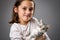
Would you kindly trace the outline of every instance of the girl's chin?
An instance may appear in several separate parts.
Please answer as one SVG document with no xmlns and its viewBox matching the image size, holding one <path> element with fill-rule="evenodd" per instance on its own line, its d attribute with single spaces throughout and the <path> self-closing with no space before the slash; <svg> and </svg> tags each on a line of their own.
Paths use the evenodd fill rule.
<svg viewBox="0 0 60 40">
<path fill-rule="evenodd" d="M 24 18 L 23 20 L 27 22 L 28 20 L 29 22 L 30 18 Z"/>
</svg>

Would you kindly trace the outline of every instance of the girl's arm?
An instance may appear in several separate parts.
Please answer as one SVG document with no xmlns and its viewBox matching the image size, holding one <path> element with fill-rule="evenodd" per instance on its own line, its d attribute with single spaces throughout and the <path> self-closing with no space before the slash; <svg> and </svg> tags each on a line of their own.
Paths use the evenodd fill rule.
<svg viewBox="0 0 60 40">
<path fill-rule="evenodd" d="M 10 38 L 10 40 L 21 40 L 23 39 L 17 38 Z"/>
<path fill-rule="evenodd" d="M 51 40 L 45 31 L 44 35 L 46 36 L 46 40 Z"/>
<path fill-rule="evenodd" d="M 47 34 L 48 33 L 45 33 L 41 36 L 36 38 L 36 40 L 51 40 Z"/>
<path fill-rule="evenodd" d="M 46 36 L 42 36 L 44 35 L 41 36 L 36 38 L 36 40 L 45 40 L 46 38 Z"/>
</svg>

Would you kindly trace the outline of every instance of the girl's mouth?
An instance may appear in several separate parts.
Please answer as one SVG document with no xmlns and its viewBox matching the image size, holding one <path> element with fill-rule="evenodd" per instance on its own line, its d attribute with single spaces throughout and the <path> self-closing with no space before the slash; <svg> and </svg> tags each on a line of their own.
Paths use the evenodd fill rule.
<svg viewBox="0 0 60 40">
<path fill-rule="evenodd" d="M 25 15 L 23 16 L 30 17 L 30 15 L 29 15 Z"/>
</svg>

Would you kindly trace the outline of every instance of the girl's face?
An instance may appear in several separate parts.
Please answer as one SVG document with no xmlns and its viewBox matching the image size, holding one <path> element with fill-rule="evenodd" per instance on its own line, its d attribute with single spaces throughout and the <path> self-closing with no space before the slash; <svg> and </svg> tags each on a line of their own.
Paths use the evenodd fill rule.
<svg viewBox="0 0 60 40">
<path fill-rule="evenodd" d="M 14 11 L 17 11 L 18 12 L 19 20 L 21 21 L 25 21 L 26 22 L 30 20 L 32 18 L 34 10 L 34 3 L 31 1 L 22 1 L 21 5 L 17 6 L 19 7 Z"/>
</svg>

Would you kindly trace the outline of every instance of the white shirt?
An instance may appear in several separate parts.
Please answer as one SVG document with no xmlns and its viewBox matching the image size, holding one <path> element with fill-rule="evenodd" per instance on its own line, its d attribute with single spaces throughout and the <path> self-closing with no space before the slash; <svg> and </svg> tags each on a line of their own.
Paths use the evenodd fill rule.
<svg viewBox="0 0 60 40">
<path fill-rule="evenodd" d="M 31 34 L 28 34 L 32 32 L 31 31 L 37 27 L 38 20 L 37 19 L 33 17 L 31 21 L 27 23 L 29 24 L 25 25 L 22 25 L 18 23 L 13 23 L 10 29 L 10 33 L 9 36 L 11 40 L 25 40 L 26 38 L 27 37 Z M 50 39 L 47 34 L 46 32 L 44 33 L 46 36 L 46 40 L 50 40 Z"/>
</svg>

